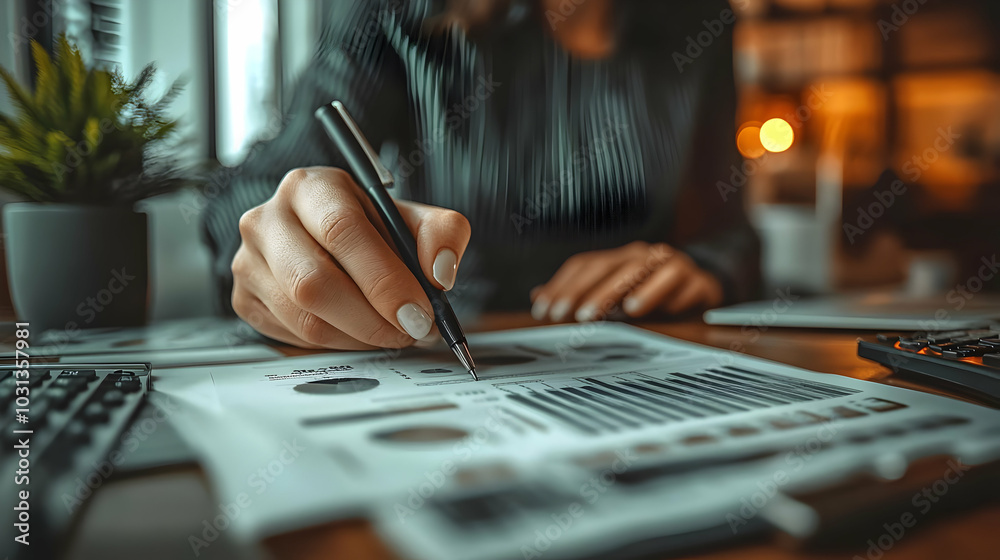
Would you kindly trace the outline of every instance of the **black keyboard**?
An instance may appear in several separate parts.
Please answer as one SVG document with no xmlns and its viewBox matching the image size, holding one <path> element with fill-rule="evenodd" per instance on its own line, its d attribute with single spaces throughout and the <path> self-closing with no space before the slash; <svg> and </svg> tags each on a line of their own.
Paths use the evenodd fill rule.
<svg viewBox="0 0 1000 560">
<path fill-rule="evenodd" d="M 887 333 L 868 338 L 859 339 L 858 356 L 886 365 L 895 371 L 928 377 L 948 385 L 954 390 L 994 406 L 1000 407 L 1000 327 L 988 327 L 979 329 L 913 333 Z"/>
<path fill-rule="evenodd" d="M 120 462 L 115 450 L 149 390 L 150 364 L 73 364 L 57 363 L 20 370 L 11 365 L 0 365 L 0 488 L 4 506 L 0 513 L 0 520 L 6 536 L 0 550 L 0 556 L 50 558 L 57 556 L 71 523 L 95 489 L 111 476 Z M 26 529 L 30 547 L 14 541 Z M 87 487 L 81 492 L 80 481 Z"/>
</svg>

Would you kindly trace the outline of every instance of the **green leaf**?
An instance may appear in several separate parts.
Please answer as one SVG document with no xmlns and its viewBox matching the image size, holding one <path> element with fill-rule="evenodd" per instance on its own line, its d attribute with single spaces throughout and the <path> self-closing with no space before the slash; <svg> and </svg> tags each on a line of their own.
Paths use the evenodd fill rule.
<svg viewBox="0 0 1000 560">
<path fill-rule="evenodd" d="M 33 103 L 32 97 L 29 92 L 20 86 L 12 75 L 5 69 L 0 66 L 0 78 L 5 84 L 8 91 L 9 98 L 16 108 L 25 113 L 27 117 L 34 119 L 38 119 L 37 111 Z"/>
<path fill-rule="evenodd" d="M 49 125 L 53 126 L 62 121 L 65 114 L 65 103 L 60 94 L 61 84 L 61 76 L 59 71 L 55 68 L 49 55 L 39 43 L 33 40 L 31 44 L 32 55 L 36 68 L 36 87 L 34 97 L 34 104 L 38 112 L 46 118 Z"/>
<path fill-rule="evenodd" d="M 166 117 L 168 106 L 179 94 L 184 85 L 178 79 L 159 100 L 146 100 L 146 91 L 154 84 L 155 66 L 148 65 L 129 83 L 117 72 L 87 68 L 80 53 L 65 36 L 60 36 L 54 44 L 54 56 L 48 53 L 36 43 L 32 44 L 38 87 L 32 92 L 17 83 L 9 72 L 0 68 L 0 74 L 13 102 L 16 113 L 9 118 L 0 116 L 0 187 L 35 200 L 106 204 L 129 203 L 181 185 L 179 177 L 169 165 L 149 164 L 148 154 L 164 155 L 179 141 L 175 137 L 177 122 Z"/>
<path fill-rule="evenodd" d="M 87 69 L 82 58 L 80 51 L 72 46 L 65 35 L 61 35 L 57 45 L 56 58 L 58 62 L 63 84 L 69 99 L 74 99 L 82 92 L 88 73 Z"/>
<path fill-rule="evenodd" d="M 0 146 L 4 146 L 13 141 L 18 137 L 18 128 L 15 123 L 2 114 L 0 114 Z"/>
</svg>

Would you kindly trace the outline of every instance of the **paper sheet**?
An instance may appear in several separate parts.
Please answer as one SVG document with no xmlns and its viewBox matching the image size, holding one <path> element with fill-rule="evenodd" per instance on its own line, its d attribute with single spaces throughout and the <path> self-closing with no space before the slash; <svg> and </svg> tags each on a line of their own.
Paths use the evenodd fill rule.
<svg viewBox="0 0 1000 560">
<path fill-rule="evenodd" d="M 544 547 L 546 558 L 591 553 L 640 539 L 733 524 L 740 528 L 742 501 L 755 496 L 760 484 L 781 473 L 786 488 L 828 483 L 859 470 L 890 469 L 927 454 L 952 453 L 971 464 L 1000 454 L 998 411 L 912 391 L 793 368 L 729 352 L 701 347 L 619 324 L 586 324 L 489 333 L 469 337 L 482 381 L 474 382 L 447 351 L 333 353 L 252 364 L 177 370 L 192 379 L 208 375 L 228 426 L 238 431 L 241 418 L 254 428 L 257 444 L 212 445 L 227 437 L 219 424 L 209 433 L 188 432 L 210 459 L 220 498 L 231 499 L 246 488 L 247 472 L 273 465 L 279 442 L 296 439 L 305 450 L 280 471 L 300 468 L 312 475 L 274 476 L 280 491 L 264 491 L 234 524 L 248 538 L 259 538 L 280 530 L 361 514 L 374 518 L 382 534 L 414 558 L 506 558 Z M 183 397 L 190 384 L 161 390 Z M 544 536 L 554 522 L 560 537 Z"/>
<path fill-rule="evenodd" d="M 72 330 L 48 330 L 32 341 L 33 356 L 58 356 L 64 361 L 93 363 L 106 362 L 150 362 L 161 368 L 210 363 L 230 363 L 256 361 L 281 357 L 282 353 L 274 349 L 248 325 L 236 319 L 216 317 L 205 317 L 165 321 L 139 327 Z M 4 348 L 0 353 L 13 356 L 13 348 Z"/>
</svg>

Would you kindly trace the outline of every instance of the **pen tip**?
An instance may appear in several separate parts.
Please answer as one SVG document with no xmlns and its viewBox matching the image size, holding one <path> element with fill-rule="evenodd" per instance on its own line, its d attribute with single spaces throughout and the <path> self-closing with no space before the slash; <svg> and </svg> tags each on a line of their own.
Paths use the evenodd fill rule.
<svg viewBox="0 0 1000 560">
<path fill-rule="evenodd" d="M 471 369 L 470 372 L 475 381 L 478 381 L 479 379 L 476 373 L 475 369 Z"/>
</svg>

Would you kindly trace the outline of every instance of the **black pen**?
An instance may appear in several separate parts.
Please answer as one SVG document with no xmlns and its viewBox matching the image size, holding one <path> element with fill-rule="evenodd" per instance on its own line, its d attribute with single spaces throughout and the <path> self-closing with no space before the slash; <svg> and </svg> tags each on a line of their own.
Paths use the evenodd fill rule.
<svg viewBox="0 0 1000 560">
<path fill-rule="evenodd" d="M 340 101 L 333 102 L 316 110 L 315 116 L 322 124 L 327 134 L 337 149 L 345 159 L 358 184 L 372 201 L 391 236 L 404 263 L 416 278 L 425 292 L 433 308 L 436 322 L 442 337 L 474 379 L 478 380 L 473 359 L 469 351 L 463 330 L 445 294 L 430 283 L 421 270 L 415 240 L 386 189 L 393 187 L 393 178 L 390 172 L 383 166 L 366 138 Z"/>
</svg>

